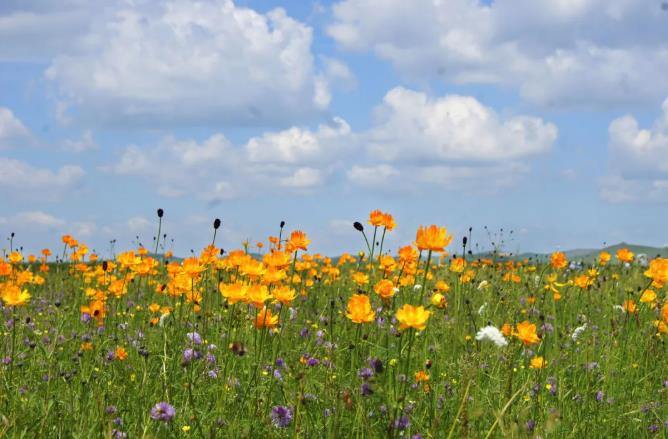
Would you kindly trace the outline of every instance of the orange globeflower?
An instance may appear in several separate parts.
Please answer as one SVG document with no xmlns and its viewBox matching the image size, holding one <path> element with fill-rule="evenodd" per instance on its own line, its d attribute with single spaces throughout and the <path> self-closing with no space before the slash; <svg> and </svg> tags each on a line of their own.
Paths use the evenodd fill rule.
<svg viewBox="0 0 668 439">
<path fill-rule="evenodd" d="M 599 254 L 598 259 L 600 265 L 606 265 L 611 259 L 611 254 L 605 251 L 601 251 Z"/>
<path fill-rule="evenodd" d="M 396 227 L 396 223 L 392 215 L 388 213 L 383 213 L 383 224 L 385 227 L 387 231 L 391 231 Z"/>
<path fill-rule="evenodd" d="M 368 222 L 369 224 L 374 226 L 375 227 L 382 226 L 384 223 L 384 215 L 382 211 L 378 210 L 373 210 L 370 214 Z"/>
<path fill-rule="evenodd" d="M 372 309 L 369 296 L 361 294 L 351 296 L 349 300 L 346 311 L 346 317 L 355 323 L 368 323 L 374 321 L 375 313 Z"/>
<path fill-rule="evenodd" d="M 271 296 L 266 285 L 252 285 L 247 291 L 245 299 L 244 299 L 246 303 L 254 305 L 257 308 L 262 308 L 265 302 L 269 300 Z"/>
<path fill-rule="evenodd" d="M 536 356 L 531 359 L 530 366 L 531 369 L 541 369 L 546 367 L 547 365 L 547 361 L 541 356 Z"/>
<path fill-rule="evenodd" d="M 653 285 L 657 288 L 662 288 L 668 281 L 668 259 L 662 258 L 656 258 L 651 261 L 648 269 L 644 273 L 645 276 L 651 278 L 653 281 Z"/>
<path fill-rule="evenodd" d="M 583 275 L 577 276 L 574 280 L 574 284 L 579 287 L 583 289 L 586 289 L 592 285 L 593 285 L 593 279 L 591 278 L 586 274 L 581 274 Z"/>
<path fill-rule="evenodd" d="M 443 227 L 439 227 L 435 225 L 432 225 L 428 227 L 419 226 L 416 235 L 416 244 L 419 250 L 428 250 L 436 252 L 443 252 L 445 247 L 449 245 L 453 238 L 452 235 L 447 235 L 447 229 Z"/>
<path fill-rule="evenodd" d="M 288 305 L 296 298 L 296 293 L 294 289 L 287 286 L 282 286 L 276 288 L 272 290 L 272 294 L 275 300 L 282 303 L 284 305 Z"/>
<path fill-rule="evenodd" d="M 627 313 L 632 314 L 636 312 L 637 311 L 637 307 L 634 301 L 630 299 L 626 299 L 623 303 L 623 308 Z"/>
<path fill-rule="evenodd" d="M 0 295 L 5 306 L 9 306 L 14 307 L 24 305 L 29 302 L 31 296 L 26 290 L 22 290 L 19 286 L 12 284 L 5 284 Z"/>
<path fill-rule="evenodd" d="M 639 300 L 643 303 L 652 303 L 656 300 L 657 296 L 655 292 L 650 289 L 646 289 L 642 294 Z"/>
<path fill-rule="evenodd" d="M 395 289 L 394 285 L 391 281 L 387 279 L 383 279 L 374 285 L 374 290 L 384 301 L 388 300 L 395 295 Z"/>
<path fill-rule="evenodd" d="M 17 251 L 14 251 L 10 253 L 9 257 L 9 261 L 14 264 L 20 263 L 23 259 L 23 257 L 21 253 Z"/>
<path fill-rule="evenodd" d="M 128 354 L 124 347 L 120 346 L 117 346 L 114 352 L 114 357 L 120 361 L 124 361 L 128 356 Z"/>
<path fill-rule="evenodd" d="M 428 320 L 432 312 L 426 311 L 423 306 L 415 307 L 409 304 L 404 304 L 403 307 L 398 310 L 395 315 L 400 324 L 400 329 L 413 328 L 420 331 L 425 329 L 427 320 Z"/>
<path fill-rule="evenodd" d="M 277 326 L 278 322 L 278 316 L 273 315 L 270 309 L 265 307 L 258 313 L 254 322 L 254 326 L 259 329 L 266 328 L 271 329 Z"/>
<path fill-rule="evenodd" d="M 632 252 L 627 248 L 622 248 L 618 250 L 617 249 L 616 255 L 617 259 L 621 262 L 625 262 L 630 263 L 632 262 L 634 257 L 634 253 Z"/>
<path fill-rule="evenodd" d="M 307 237 L 307 236 L 304 232 L 299 230 L 296 230 L 291 233 L 288 244 L 294 251 L 299 250 L 307 251 L 308 244 L 311 242 Z"/>
<path fill-rule="evenodd" d="M 562 269 L 566 267 L 568 263 L 568 261 L 564 253 L 562 252 L 555 252 L 550 255 L 550 263 L 554 269 Z"/>
<path fill-rule="evenodd" d="M 221 282 L 219 285 L 219 290 L 221 294 L 227 301 L 231 306 L 238 302 L 245 300 L 247 294 L 248 288 L 247 286 L 240 283 L 228 284 Z"/>
<path fill-rule="evenodd" d="M 536 325 L 526 320 L 516 325 L 516 330 L 513 335 L 522 341 L 523 344 L 528 345 L 534 344 L 539 342 L 540 340 L 536 332 Z"/>
</svg>

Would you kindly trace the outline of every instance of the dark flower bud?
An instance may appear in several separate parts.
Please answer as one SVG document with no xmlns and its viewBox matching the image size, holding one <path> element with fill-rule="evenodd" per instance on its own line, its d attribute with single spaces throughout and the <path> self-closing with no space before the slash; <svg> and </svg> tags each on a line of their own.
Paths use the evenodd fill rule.
<svg viewBox="0 0 668 439">
<path fill-rule="evenodd" d="M 164 214 L 164 210 L 162 208 L 158 208 L 160 209 L 157 209 L 157 214 L 159 218 L 162 218 Z"/>
<path fill-rule="evenodd" d="M 285 225 L 285 221 L 281 221 L 280 224 L 280 228 L 283 228 Z"/>
<path fill-rule="evenodd" d="M 103 271 L 105 271 L 106 272 L 108 268 L 108 263 L 106 260 L 102 262 L 102 267 Z"/>
<path fill-rule="evenodd" d="M 432 360 L 428 359 L 425 363 L 425 367 L 426 369 L 430 369 L 432 366 Z"/>
<path fill-rule="evenodd" d="M 469 239 L 465 236 L 464 235 L 462 242 L 464 247 L 465 245 L 466 247 L 468 240 Z"/>
<path fill-rule="evenodd" d="M 353 225 L 355 229 L 361 232 L 363 232 L 364 228 L 362 224 L 361 223 L 356 221 Z"/>
<path fill-rule="evenodd" d="M 214 229 L 218 229 L 219 228 L 221 224 L 221 220 L 217 218 L 214 221 L 213 225 Z"/>
</svg>

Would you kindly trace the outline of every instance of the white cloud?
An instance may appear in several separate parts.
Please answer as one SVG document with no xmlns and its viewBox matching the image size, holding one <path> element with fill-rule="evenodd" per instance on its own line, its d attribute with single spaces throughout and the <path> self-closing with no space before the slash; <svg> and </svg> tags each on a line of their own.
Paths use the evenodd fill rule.
<svg viewBox="0 0 668 439">
<path fill-rule="evenodd" d="M 48 68 L 45 76 L 59 86 L 61 99 L 77 110 L 75 114 L 90 118 L 91 122 L 131 125 L 147 125 L 197 123 L 252 124 L 285 123 L 307 118 L 327 107 L 330 98 L 326 79 L 316 71 L 311 51 L 312 29 L 289 16 L 283 9 L 278 8 L 262 14 L 248 8 L 236 6 L 232 0 L 212 0 L 204 3 L 185 0 L 139 1 L 115 3 L 113 8 L 104 6 L 90 16 L 94 23 L 82 37 L 80 43 L 70 48 L 65 45 Z"/>
<path fill-rule="evenodd" d="M 616 203 L 650 200 L 668 202 L 668 98 L 663 103 L 661 113 L 650 128 L 641 128 L 639 123 L 632 115 L 626 115 L 612 121 L 609 126 L 609 174 L 600 180 L 600 189 L 602 198 L 609 202 Z"/>
<path fill-rule="evenodd" d="M 334 21 L 326 30 L 343 49 L 372 52 L 393 64 L 398 71 L 409 78 L 420 79 L 440 78 L 458 83 L 488 83 L 514 87 L 529 101 L 547 106 L 601 107 L 631 103 L 654 102 L 668 93 L 668 77 L 662 73 L 668 68 L 668 36 L 667 15 L 658 2 L 622 0 L 534 0 L 496 1 L 490 4 L 468 0 L 419 0 L 408 2 L 401 0 L 341 0 L 333 6 Z"/>
<path fill-rule="evenodd" d="M 379 164 L 381 165 L 367 166 L 361 166 L 355 165 L 346 173 L 349 180 L 361 186 L 371 187 L 375 187 L 379 188 L 383 186 L 391 179 L 398 176 L 400 173 L 397 169 L 392 166 L 385 164 Z M 398 180 L 395 179 L 395 183 L 392 186 L 398 185 Z"/>
<path fill-rule="evenodd" d="M 127 224 L 128 229 L 133 233 L 137 233 L 147 231 L 153 224 L 147 219 L 143 217 L 139 216 L 135 216 L 128 219 Z"/>
<path fill-rule="evenodd" d="M 38 196 L 45 198 L 62 196 L 81 186 L 85 173 L 83 169 L 75 165 L 65 165 L 54 171 L 48 169 L 35 167 L 19 160 L 0 157 L 0 191 L 9 196 L 20 198 L 25 195 Z"/>
<path fill-rule="evenodd" d="M 303 167 L 297 169 L 292 175 L 279 179 L 282 186 L 299 189 L 310 188 L 322 184 L 323 178 L 320 170 L 307 167 Z"/>
<path fill-rule="evenodd" d="M 473 97 L 453 95 L 435 98 L 422 93 L 398 87 L 389 91 L 385 96 L 382 104 L 377 110 L 379 121 L 369 133 L 370 155 L 379 160 L 392 161 L 396 160 L 411 161 L 437 160 L 442 161 L 476 161 L 487 162 L 522 158 L 547 151 L 557 138 L 557 128 L 552 124 L 543 122 L 539 117 L 515 116 L 503 120 L 490 108 L 483 105 Z"/>
<path fill-rule="evenodd" d="M 10 109 L 4 107 L 0 107 L 0 149 L 15 147 L 19 141 L 29 139 L 30 135 L 29 131 L 17 117 L 13 113 Z"/>
<path fill-rule="evenodd" d="M 63 142 L 63 148 L 68 151 L 78 153 L 92 150 L 97 149 L 97 145 L 95 141 L 91 131 L 87 130 L 82 134 L 81 138 L 76 140 L 72 139 L 68 139 Z"/>
<path fill-rule="evenodd" d="M 13 217 L 13 221 L 19 223 L 30 225 L 35 225 L 42 226 L 48 228 L 56 228 L 61 227 L 67 223 L 63 220 L 47 213 L 40 211 L 30 211 L 28 212 L 22 212 L 17 214 Z"/>
</svg>

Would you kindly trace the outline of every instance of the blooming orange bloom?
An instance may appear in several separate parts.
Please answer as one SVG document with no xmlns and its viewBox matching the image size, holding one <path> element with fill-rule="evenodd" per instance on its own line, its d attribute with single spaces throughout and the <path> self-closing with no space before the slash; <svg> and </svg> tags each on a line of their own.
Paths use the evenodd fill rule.
<svg viewBox="0 0 668 439">
<path fill-rule="evenodd" d="M 601 251 L 599 254 L 598 259 L 599 264 L 602 265 L 606 265 L 611 259 L 611 254 L 605 251 Z"/>
<path fill-rule="evenodd" d="M 416 383 L 421 383 L 419 382 L 427 381 L 430 379 L 430 375 L 424 371 L 422 370 L 415 372 L 415 379 Z"/>
<path fill-rule="evenodd" d="M 270 329 L 275 328 L 278 324 L 278 316 L 273 315 L 270 309 L 265 307 L 258 313 L 254 322 L 254 326 L 259 329 L 265 328 Z"/>
<path fill-rule="evenodd" d="M 526 320 L 516 325 L 516 330 L 513 335 L 522 341 L 523 344 L 528 345 L 534 344 L 539 342 L 540 340 L 536 332 L 536 325 Z"/>
<path fill-rule="evenodd" d="M 666 302 L 663 306 L 661 311 L 664 322 L 668 324 L 668 302 Z"/>
<path fill-rule="evenodd" d="M 432 305 L 438 308 L 443 308 L 447 307 L 447 301 L 444 295 L 440 293 L 434 293 L 431 297 L 430 302 L 431 300 Z"/>
<path fill-rule="evenodd" d="M 657 296 L 655 292 L 649 289 L 644 291 L 639 300 L 643 303 L 652 303 L 656 300 Z"/>
<path fill-rule="evenodd" d="M 419 226 L 416 235 L 416 244 L 419 250 L 430 250 L 436 252 L 443 252 L 446 246 L 448 246 L 453 239 L 452 235 L 447 235 L 447 229 L 443 227 L 439 227 L 435 225 L 432 225 L 428 227 Z"/>
<path fill-rule="evenodd" d="M 564 253 L 562 252 L 555 252 L 550 255 L 550 263 L 554 269 L 562 269 L 566 267 L 568 263 L 568 261 Z"/>
<path fill-rule="evenodd" d="M 252 285 L 247 291 L 245 299 L 244 299 L 246 303 L 254 305 L 257 308 L 262 308 L 265 302 L 271 298 L 271 296 L 266 285 Z"/>
<path fill-rule="evenodd" d="M 466 260 L 462 258 L 453 257 L 452 261 L 451 259 L 449 270 L 456 273 L 462 273 L 464 270 L 466 266 Z"/>
<path fill-rule="evenodd" d="M 383 224 L 385 227 L 387 231 L 391 231 L 396 227 L 396 223 L 392 215 L 388 213 L 383 213 Z"/>
<path fill-rule="evenodd" d="M 275 300 L 282 303 L 284 305 L 288 305 L 296 298 L 296 293 L 294 289 L 287 286 L 282 286 L 276 288 L 272 290 L 272 294 Z"/>
<path fill-rule="evenodd" d="M 541 369 L 546 367 L 547 365 L 547 361 L 541 356 L 536 356 L 531 359 L 530 366 L 531 369 Z"/>
<path fill-rule="evenodd" d="M 374 321 L 375 313 L 372 309 L 369 296 L 361 294 L 352 295 L 347 305 L 346 313 L 346 317 L 355 323 L 368 323 Z"/>
<path fill-rule="evenodd" d="M 593 279 L 591 279 L 588 275 L 584 274 L 577 276 L 574 280 L 574 284 L 580 288 L 585 289 L 586 289 L 593 284 Z"/>
<path fill-rule="evenodd" d="M 653 281 L 653 285 L 657 288 L 661 288 L 668 283 L 668 259 L 662 258 L 656 258 L 651 261 L 648 269 L 644 273 L 645 276 L 651 278 Z"/>
<path fill-rule="evenodd" d="M 513 332 L 513 330 L 512 325 L 508 323 L 504 323 L 501 328 L 501 331 L 503 335 L 507 337 L 511 335 Z"/>
<path fill-rule="evenodd" d="M 228 284 L 221 282 L 219 285 L 219 290 L 222 296 L 226 299 L 228 303 L 232 305 L 240 301 L 245 300 L 248 289 L 246 285 L 239 283 Z"/>
<path fill-rule="evenodd" d="M 22 290 L 18 285 L 12 284 L 0 284 L 3 288 L 0 291 L 0 296 L 2 299 L 4 305 L 14 307 L 24 305 L 29 302 L 31 296 L 27 290 Z"/>
<path fill-rule="evenodd" d="M 617 259 L 621 262 L 625 262 L 630 263 L 632 262 L 635 254 L 628 249 L 626 248 L 622 248 L 617 250 L 616 255 Z"/>
<path fill-rule="evenodd" d="M 9 261 L 14 264 L 20 263 L 23 259 L 23 257 L 21 253 L 17 251 L 14 251 L 10 253 L 9 257 Z"/>
<path fill-rule="evenodd" d="M 384 223 L 384 215 L 382 211 L 378 210 L 373 210 L 370 214 L 368 222 L 369 224 L 374 226 L 375 227 L 382 226 Z"/>
<path fill-rule="evenodd" d="M 398 310 L 395 315 L 400 324 L 400 329 L 413 328 L 420 331 L 425 329 L 427 320 L 428 320 L 432 312 L 426 311 L 423 306 L 415 307 L 409 304 L 404 304 L 403 307 Z"/>
<path fill-rule="evenodd" d="M 311 242 L 307 237 L 307 236 L 304 232 L 299 230 L 296 230 L 291 233 L 289 241 L 287 245 L 295 251 L 300 250 L 307 251 L 308 244 Z"/>
<path fill-rule="evenodd" d="M 637 310 L 637 306 L 634 301 L 630 299 L 626 299 L 623 303 L 623 308 L 627 313 L 632 314 L 636 312 Z"/>
<path fill-rule="evenodd" d="M 387 279 L 383 279 L 377 283 L 374 287 L 374 291 L 384 300 L 389 300 L 395 293 L 395 289 L 394 285 L 391 281 Z"/>
<path fill-rule="evenodd" d="M 356 272 L 352 275 L 352 279 L 357 285 L 362 286 L 368 284 L 369 280 L 369 279 L 368 275 L 362 272 Z"/>
<path fill-rule="evenodd" d="M 114 352 L 114 357 L 120 361 L 124 361 L 128 356 L 128 354 L 124 347 L 120 346 L 117 346 Z"/>
</svg>

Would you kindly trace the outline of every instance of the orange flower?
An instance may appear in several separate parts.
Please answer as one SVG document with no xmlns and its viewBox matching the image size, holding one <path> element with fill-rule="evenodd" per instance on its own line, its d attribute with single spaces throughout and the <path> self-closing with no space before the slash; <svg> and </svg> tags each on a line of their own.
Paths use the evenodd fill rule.
<svg viewBox="0 0 668 439">
<path fill-rule="evenodd" d="M 632 252 L 627 248 L 622 248 L 617 250 L 616 255 L 617 259 L 621 262 L 625 262 L 630 263 L 632 262 L 634 257 L 634 253 Z"/>
<path fill-rule="evenodd" d="M 424 371 L 420 370 L 415 373 L 415 379 L 416 383 L 424 382 L 425 381 L 429 381 L 430 377 L 430 375 Z"/>
<path fill-rule="evenodd" d="M 541 369 L 547 367 L 547 361 L 541 356 L 536 356 L 531 359 L 530 366 L 531 369 Z"/>
<path fill-rule="evenodd" d="M 293 251 L 301 250 L 306 251 L 309 243 L 311 242 L 307 237 L 307 236 L 304 232 L 299 230 L 296 230 L 291 233 L 290 238 L 288 242 L 288 247 L 293 249 Z"/>
<path fill-rule="evenodd" d="M 464 270 L 466 266 L 466 260 L 462 258 L 453 257 L 450 264 L 449 270 L 456 273 L 462 273 Z"/>
<path fill-rule="evenodd" d="M 528 345 L 534 344 L 539 342 L 540 340 L 536 332 L 536 325 L 526 320 L 516 325 L 516 330 L 513 335 L 522 341 L 523 344 Z"/>
<path fill-rule="evenodd" d="M 346 317 L 355 323 L 366 323 L 373 322 L 375 317 L 375 313 L 372 309 L 369 296 L 361 294 L 351 296 L 349 300 L 346 311 Z"/>
<path fill-rule="evenodd" d="M 370 214 L 368 222 L 368 224 L 372 225 L 375 227 L 382 226 L 384 223 L 384 215 L 382 211 L 378 210 L 373 210 Z"/>
<path fill-rule="evenodd" d="M 396 223 L 392 215 L 388 213 L 383 213 L 383 224 L 385 227 L 387 231 L 391 231 L 396 227 Z"/>
<path fill-rule="evenodd" d="M 593 279 L 591 279 L 588 275 L 584 274 L 577 276 L 574 280 L 574 284 L 579 287 L 583 289 L 586 289 L 593 284 Z"/>
<path fill-rule="evenodd" d="M 661 311 L 664 322 L 668 324 L 668 302 L 666 302 L 663 306 Z"/>
<path fill-rule="evenodd" d="M 9 261 L 14 264 L 20 263 L 23 259 L 23 257 L 21 253 L 17 251 L 14 251 L 10 253 L 9 257 Z"/>
<path fill-rule="evenodd" d="M 228 284 L 221 282 L 219 285 L 219 290 L 222 296 L 226 299 L 228 303 L 232 305 L 240 301 L 245 300 L 248 289 L 248 287 L 240 283 Z"/>
<path fill-rule="evenodd" d="M 245 299 L 244 299 L 246 303 L 254 305 L 257 308 L 262 308 L 265 302 L 271 298 L 271 296 L 266 285 L 252 285 L 247 291 Z"/>
<path fill-rule="evenodd" d="M 652 303 L 656 300 L 657 296 L 655 292 L 649 289 L 644 291 L 639 300 L 643 303 Z"/>
<path fill-rule="evenodd" d="M 598 261 L 600 265 L 604 265 L 608 264 L 611 259 L 611 254 L 605 251 L 601 251 L 599 254 L 598 259 Z"/>
<path fill-rule="evenodd" d="M 0 284 L 0 286 L 3 286 L 0 297 L 1 297 L 4 305 L 14 307 L 24 305 L 28 303 L 31 296 L 27 290 L 22 290 L 19 286 L 12 284 Z"/>
<path fill-rule="evenodd" d="M 278 316 L 273 315 L 270 309 L 265 307 L 258 313 L 254 322 L 254 326 L 259 329 L 266 328 L 271 329 L 277 326 L 278 322 Z"/>
<path fill-rule="evenodd" d="M 623 303 L 623 309 L 628 313 L 632 314 L 636 312 L 637 311 L 637 307 L 634 301 L 630 299 L 626 299 Z"/>
<path fill-rule="evenodd" d="M 362 272 L 356 272 L 352 275 L 352 279 L 358 286 L 362 286 L 368 284 L 369 280 L 369 279 L 368 275 Z"/>
<path fill-rule="evenodd" d="M 391 281 L 387 279 L 383 279 L 374 286 L 374 290 L 384 301 L 388 300 L 395 295 L 395 289 L 394 285 Z"/>
<path fill-rule="evenodd" d="M 443 308 L 447 307 L 447 301 L 444 295 L 440 293 L 434 293 L 431 297 L 430 302 L 431 300 L 432 305 L 438 308 Z"/>
<path fill-rule="evenodd" d="M 120 346 L 117 346 L 114 352 L 114 357 L 119 360 L 123 361 L 128 358 L 128 354 L 124 347 Z"/>
<path fill-rule="evenodd" d="M 513 330 L 512 325 L 508 324 L 509 323 L 504 323 L 501 328 L 501 331 L 503 335 L 507 337 L 511 335 L 513 332 Z"/>
<path fill-rule="evenodd" d="M 429 250 L 435 252 L 443 252 L 445 247 L 449 245 L 453 238 L 452 235 L 447 235 L 447 229 L 443 227 L 439 227 L 435 225 L 432 225 L 428 227 L 419 226 L 416 235 L 416 244 L 419 250 Z"/>
<path fill-rule="evenodd" d="M 566 267 L 568 263 L 568 261 L 564 253 L 562 252 L 555 252 L 550 255 L 550 263 L 554 269 L 562 269 Z"/>
<path fill-rule="evenodd" d="M 296 295 L 295 290 L 287 286 L 282 286 L 276 288 L 272 290 L 272 294 L 275 300 L 282 303 L 284 305 L 288 305 L 295 299 Z"/>
<path fill-rule="evenodd" d="M 644 273 L 645 276 L 653 280 L 653 285 L 657 288 L 662 288 L 668 281 L 668 259 L 662 258 L 656 258 L 651 261 L 648 269 Z"/>
<path fill-rule="evenodd" d="M 428 320 L 432 312 L 426 311 L 423 306 L 415 307 L 409 304 L 404 304 L 403 307 L 398 310 L 395 315 L 400 324 L 400 329 L 414 328 L 415 329 L 421 331 L 425 329 L 427 320 Z"/>
</svg>

